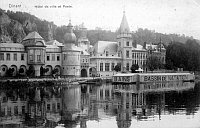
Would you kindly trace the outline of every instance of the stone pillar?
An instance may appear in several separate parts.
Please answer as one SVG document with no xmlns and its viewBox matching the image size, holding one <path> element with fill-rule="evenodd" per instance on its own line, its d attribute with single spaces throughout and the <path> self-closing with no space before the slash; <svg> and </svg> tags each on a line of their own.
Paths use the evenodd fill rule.
<svg viewBox="0 0 200 128">
<path fill-rule="evenodd" d="M 35 76 L 40 76 L 40 69 L 41 65 L 36 65 L 34 66 L 35 70 Z"/>
</svg>

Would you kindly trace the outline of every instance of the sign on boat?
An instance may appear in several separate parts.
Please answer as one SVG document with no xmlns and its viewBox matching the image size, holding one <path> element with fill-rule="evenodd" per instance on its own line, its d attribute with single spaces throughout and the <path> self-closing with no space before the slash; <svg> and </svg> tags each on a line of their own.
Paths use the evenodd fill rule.
<svg viewBox="0 0 200 128">
<path fill-rule="evenodd" d="M 195 77 L 194 74 L 188 73 L 125 73 L 127 74 L 123 73 L 121 73 L 114 75 L 112 78 L 112 82 L 115 83 L 134 83 L 141 82 L 139 83 L 154 82 L 161 82 L 178 81 L 194 81 Z"/>
</svg>

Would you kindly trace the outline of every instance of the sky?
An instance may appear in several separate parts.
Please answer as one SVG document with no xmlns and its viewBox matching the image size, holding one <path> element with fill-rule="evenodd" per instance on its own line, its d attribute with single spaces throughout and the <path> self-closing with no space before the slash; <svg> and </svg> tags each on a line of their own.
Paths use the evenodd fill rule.
<svg viewBox="0 0 200 128">
<path fill-rule="evenodd" d="M 187 36 L 192 36 L 197 39 L 200 39 L 200 0 L 30 0 L 0 0 L 0 8 L 5 10 L 20 11 L 27 12 L 38 17 L 38 18 L 47 20 L 48 21 L 52 21 L 59 26 L 68 24 L 70 18 L 73 25 L 81 25 L 83 22 L 88 29 L 94 29 L 97 27 L 107 30 L 115 31 L 119 28 L 122 18 L 124 9 L 125 11 L 129 26 L 131 31 L 135 31 L 139 28 L 146 28 L 150 30 L 154 30 L 157 32 L 165 33 L 170 34 L 168 33 L 184 34 Z M 39 8 L 35 7 L 37 6 L 42 6 Z M 57 7 L 60 6 L 60 8 Z"/>
</svg>

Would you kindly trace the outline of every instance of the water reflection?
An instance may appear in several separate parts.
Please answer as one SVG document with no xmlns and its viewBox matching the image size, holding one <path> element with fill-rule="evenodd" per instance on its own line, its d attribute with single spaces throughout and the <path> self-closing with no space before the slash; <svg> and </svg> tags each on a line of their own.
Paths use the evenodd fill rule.
<svg viewBox="0 0 200 128">
<path fill-rule="evenodd" d="M 172 126 L 169 124 L 180 121 L 184 121 L 186 117 L 191 124 L 192 119 L 194 127 L 198 127 L 200 119 L 199 109 L 200 97 L 200 89 L 198 84 L 187 82 L 182 83 L 178 82 L 174 82 L 172 83 L 152 83 L 136 85 L 137 84 L 129 85 L 112 85 L 109 83 L 103 84 L 102 86 L 88 85 L 56 86 L 48 87 L 41 86 L 25 88 L 8 88 L 0 90 L 0 127 L 49 127 L 53 128 L 60 124 L 64 124 L 64 127 L 75 128 L 79 128 L 109 127 L 117 128 L 144 127 L 162 127 L 173 127 L 175 128 L 183 125 L 176 125 Z M 183 123 L 189 124 L 190 123 L 184 122 Z M 174 120 L 171 120 L 172 116 Z"/>
</svg>

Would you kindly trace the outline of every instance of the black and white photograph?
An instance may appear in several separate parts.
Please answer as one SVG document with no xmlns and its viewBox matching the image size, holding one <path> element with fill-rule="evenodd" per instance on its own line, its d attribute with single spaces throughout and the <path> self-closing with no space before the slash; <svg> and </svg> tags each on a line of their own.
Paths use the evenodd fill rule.
<svg viewBox="0 0 200 128">
<path fill-rule="evenodd" d="M 200 0 L 0 0 L 0 128 L 200 128 Z"/>
</svg>

